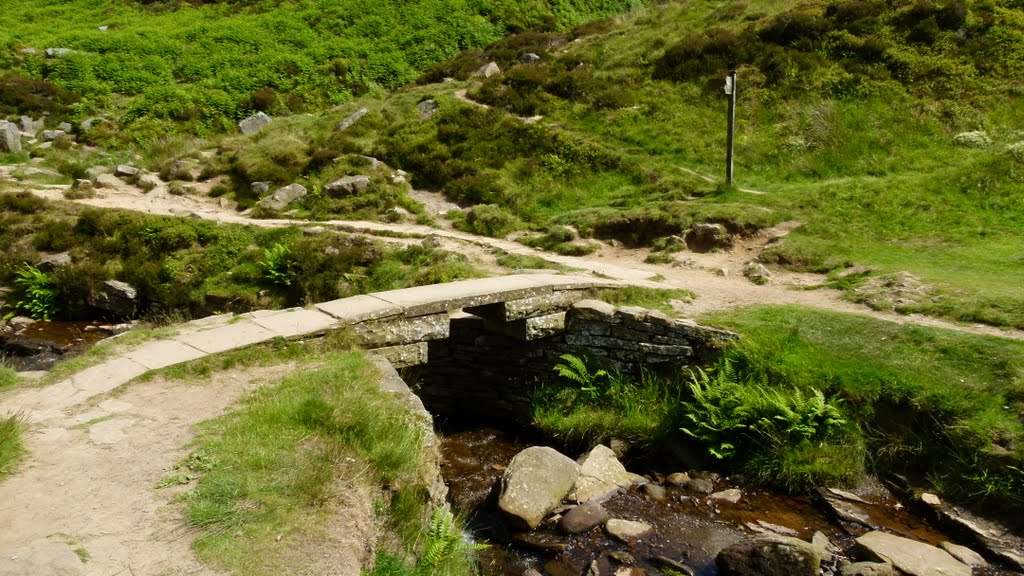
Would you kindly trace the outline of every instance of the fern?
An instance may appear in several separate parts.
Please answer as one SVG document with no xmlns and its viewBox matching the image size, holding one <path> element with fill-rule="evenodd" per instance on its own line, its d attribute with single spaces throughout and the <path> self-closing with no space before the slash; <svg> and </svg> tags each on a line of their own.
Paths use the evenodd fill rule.
<svg viewBox="0 0 1024 576">
<path fill-rule="evenodd" d="M 578 384 L 581 391 L 594 398 L 598 395 L 599 390 L 596 384 L 600 382 L 607 382 L 610 378 L 609 373 L 602 368 L 592 372 L 583 358 L 568 353 L 559 356 L 566 363 L 554 365 L 554 369 L 560 376 Z"/>
<path fill-rule="evenodd" d="M 456 553 L 461 537 L 459 533 L 453 530 L 453 519 L 451 513 L 445 510 L 437 509 L 432 515 L 426 537 L 426 543 L 423 552 L 418 560 L 414 574 L 418 576 L 429 576 L 434 574 Z"/>
<path fill-rule="evenodd" d="M 727 360 L 720 365 L 714 377 L 699 369 L 689 387 L 693 399 L 683 403 L 685 425 L 679 430 L 703 444 L 710 455 L 722 460 L 734 457 L 740 451 L 774 451 L 808 441 L 827 438 L 847 423 L 836 403 L 829 402 L 820 390 L 812 388 L 809 395 L 797 388 L 789 390 L 775 388 L 762 381 L 739 381 L 735 367 Z"/>
<path fill-rule="evenodd" d="M 58 290 L 56 283 L 51 277 L 34 266 L 27 264 L 23 264 L 16 269 L 15 286 L 20 290 L 23 296 L 15 305 L 16 309 L 24 311 L 35 319 L 48 320 L 58 312 L 58 304 L 57 300 Z"/>
</svg>

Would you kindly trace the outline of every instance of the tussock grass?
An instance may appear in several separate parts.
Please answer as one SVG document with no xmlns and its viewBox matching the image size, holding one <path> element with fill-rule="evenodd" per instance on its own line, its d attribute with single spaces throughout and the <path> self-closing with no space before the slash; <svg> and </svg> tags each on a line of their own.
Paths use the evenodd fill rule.
<svg viewBox="0 0 1024 576">
<path fill-rule="evenodd" d="M 0 358 L 0 391 L 12 387 L 17 383 L 18 379 L 16 371 L 12 368 L 8 366 L 3 362 L 3 358 Z"/>
<path fill-rule="evenodd" d="M 0 417 L 0 480 L 13 473 L 21 457 L 25 452 L 21 436 L 27 424 L 27 420 L 22 414 L 11 414 Z"/>
</svg>

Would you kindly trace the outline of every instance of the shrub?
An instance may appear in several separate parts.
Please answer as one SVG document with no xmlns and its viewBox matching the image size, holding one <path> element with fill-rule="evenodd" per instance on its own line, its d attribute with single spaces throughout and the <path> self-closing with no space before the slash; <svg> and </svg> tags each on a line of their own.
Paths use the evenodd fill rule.
<svg viewBox="0 0 1024 576">
<path fill-rule="evenodd" d="M 522 227 L 522 222 L 515 216 L 494 204 L 475 205 L 466 215 L 465 222 L 456 224 L 462 230 L 491 237 L 503 237 Z"/>
</svg>

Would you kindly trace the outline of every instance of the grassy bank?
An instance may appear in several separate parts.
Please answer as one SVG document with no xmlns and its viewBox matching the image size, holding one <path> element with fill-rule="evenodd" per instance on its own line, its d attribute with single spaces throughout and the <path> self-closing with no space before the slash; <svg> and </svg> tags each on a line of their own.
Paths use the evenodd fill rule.
<svg viewBox="0 0 1024 576">
<path fill-rule="evenodd" d="M 704 317 L 704 322 L 732 328 L 740 334 L 739 343 L 727 350 L 723 361 L 706 372 L 667 381 L 647 377 L 639 385 L 621 382 L 618 377 L 596 377 L 584 388 L 556 386 L 542 390 L 535 417 L 542 428 L 559 436 L 602 440 L 615 436 L 655 445 L 697 444 L 708 459 L 767 483 L 800 490 L 816 484 L 842 482 L 868 470 L 881 475 L 902 473 L 950 498 L 984 508 L 1012 520 L 1024 509 L 1024 343 L 795 307 L 764 306 Z"/>
<path fill-rule="evenodd" d="M 424 483 L 423 425 L 392 397 L 378 389 L 379 374 L 363 355 L 357 353 L 335 354 L 320 357 L 316 365 L 304 365 L 277 385 L 260 389 L 246 397 L 229 415 L 202 424 L 193 452 L 181 466 L 199 477 L 197 486 L 185 495 L 187 521 L 202 532 L 194 546 L 202 559 L 238 574 L 279 574 L 306 564 L 325 538 L 335 508 L 350 498 L 372 498 L 382 529 L 377 545 L 378 574 L 412 574 L 406 555 L 424 555 L 417 573 L 466 574 L 468 560 L 450 519 L 438 512 L 429 522 L 424 516 L 427 487 Z M 281 537 L 294 541 L 282 554 Z M 398 534 L 398 544 L 389 541 L 388 534 Z"/>
</svg>

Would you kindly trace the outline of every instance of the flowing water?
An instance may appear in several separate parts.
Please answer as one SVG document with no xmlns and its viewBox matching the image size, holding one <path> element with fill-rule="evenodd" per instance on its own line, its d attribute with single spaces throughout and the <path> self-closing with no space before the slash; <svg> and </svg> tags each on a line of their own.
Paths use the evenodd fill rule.
<svg viewBox="0 0 1024 576">
<path fill-rule="evenodd" d="M 497 507 L 497 483 L 514 454 L 531 445 L 545 444 L 544 440 L 527 432 L 512 432 L 480 427 L 442 431 L 443 473 L 448 484 L 454 510 L 468 518 L 468 529 L 476 540 L 489 545 L 479 555 L 482 576 L 522 576 L 530 567 L 552 576 L 581 576 L 587 574 L 665 574 L 665 558 L 685 564 L 695 575 L 710 576 L 717 574 L 713 558 L 721 549 L 762 529 L 766 525 L 808 541 L 818 530 L 842 551 L 852 548 L 853 539 L 869 529 L 833 519 L 811 497 L 793 496 L 746 486 L 729 477 L 715 480 L 715 491 L 738 487 L 743 493 L 739 503 L 711 502 L 706 496 L 687 494 L 682 488 L 666 485 L 666 499 L 654 502 L 635 487 L 603 503 L 613 518 L 642 521 L 654 527 L 654 535 L 634 545 L 623 544 L 598 529 L 579 535 L 564 535 L 553 525 L 543 525 L 531 533 L 517 533 L 505 521 Z M 859 504 L 869 515 L 873 524 L 896 534 L 933 544 L 952 539 L 911 514 L 881 486 L 857 492 L 873 504 Z M 657 480 L 675 470 L 634 470 Z M 994 569 L 976 570 L 975 575 L 1008 575 L 1012 573 Z M 631 566 L 637 571 L 622 570 Z"/>
</svg>

